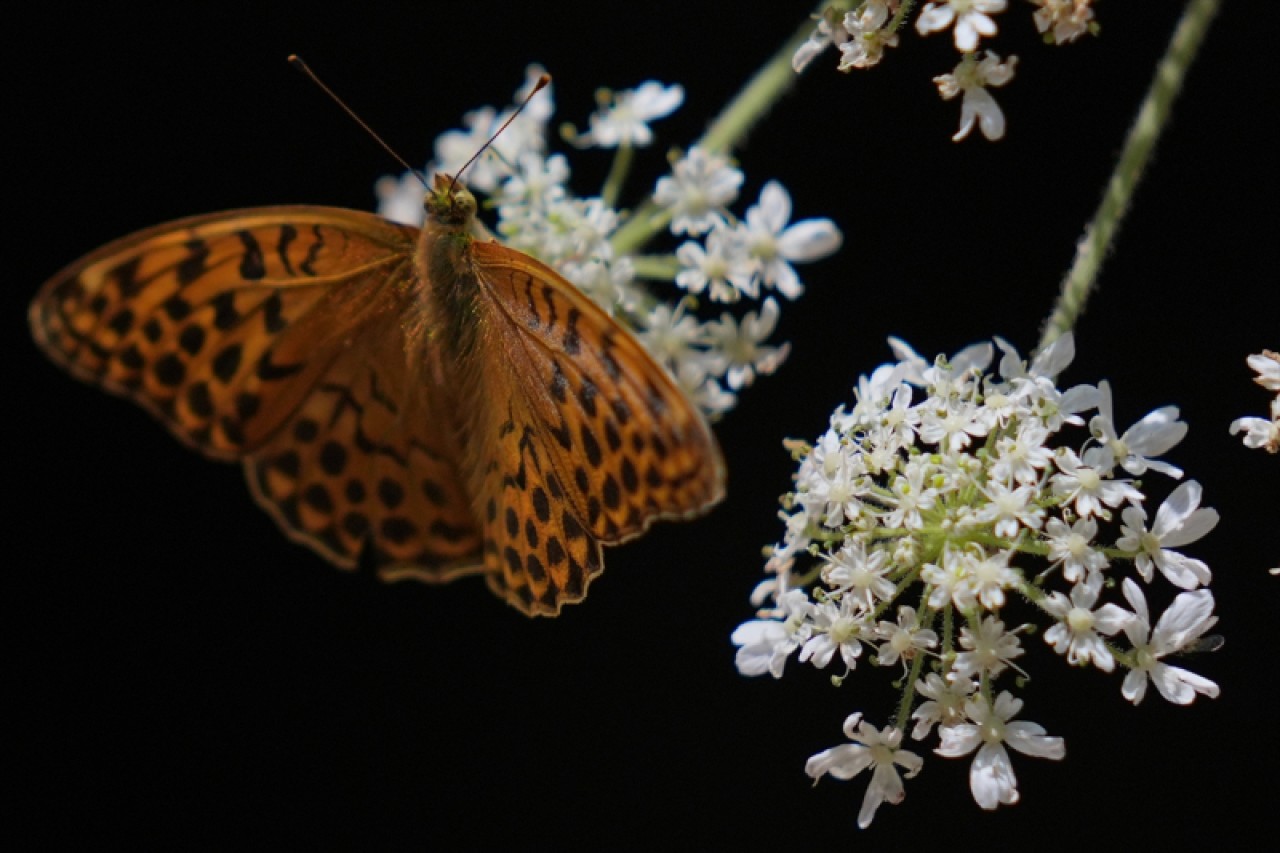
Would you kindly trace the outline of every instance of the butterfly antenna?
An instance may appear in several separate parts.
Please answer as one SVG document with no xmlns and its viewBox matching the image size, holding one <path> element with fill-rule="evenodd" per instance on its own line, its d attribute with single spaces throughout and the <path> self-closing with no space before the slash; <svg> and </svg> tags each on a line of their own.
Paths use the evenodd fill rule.
<svg viewBox="0 0 1280 853">
<path fill-rule="evenodd" d="M 453 176 L 449 188 L 449 193 L 452 194 L 461 175 L 483 154 L 517 117 L 531 101 L 535 95 L 552 82 L 549 74 L 543 73 L 539 77 L 532 89 L 514 111 L 498 129 Z"/>
<path fill-rule="evenodd" d="M 322 81 L 297 54 L 288 56 L 288 62 L 297 70 L 305 75 L 327 95 L 395 160 L 408 171 L 417 177 L 425 188 L 430 188 L 426 176 L 419 170 L 411 166 L 393 149 L 335 93 Z"/>
</svg>

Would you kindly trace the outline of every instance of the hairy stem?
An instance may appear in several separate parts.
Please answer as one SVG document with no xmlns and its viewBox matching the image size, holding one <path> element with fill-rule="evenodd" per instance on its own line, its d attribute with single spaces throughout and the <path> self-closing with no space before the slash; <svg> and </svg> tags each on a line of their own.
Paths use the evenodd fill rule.
<svg viewBox="0 0 1280 853">
<path fill-rule="evenodd" d="M 1173 103 L 1180 91 L 1187 72 L 1220 5 L 1220 0 L 1191 0 L 1156 71 L 1155 76 L 1124 143 L 1124 147 L 1098 208 L 1079 243 L 1073 264 L 1062 284 L 1058 302 L 1045 324 L 1039 348 L 1045 347 L 1074 326 L 1083 310 L 1100 269 L 1160 134 L 1167 125 Z"/>
</svg>

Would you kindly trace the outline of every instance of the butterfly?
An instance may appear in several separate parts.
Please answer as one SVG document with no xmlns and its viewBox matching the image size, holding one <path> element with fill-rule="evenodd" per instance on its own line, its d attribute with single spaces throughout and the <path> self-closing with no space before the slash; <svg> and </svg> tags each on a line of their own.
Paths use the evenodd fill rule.
<svg viewBox="0 0 1280 853">
<path fill-rule="evenodd" d="M 29 308 L 34 340 L 74 376 L 142 404 L 184 442 L 212 458 L 242 462 L 253 495 L 287 535 L 345 570 L 355 568 L 366 549 L 384 580 L 411 578 L 434 583 L 481 572 L 495 594 L 528 615 L 557 615 L 563 604 L 580 601 L 602 566 L 601 546 L 619 544 L 644 532 L 655 519 L 685 519 L 701 514 L 723 498 L 725 475 L 721 452 L 702 414 L 635 337 L 552 268 L 489 237 L 476 219 L 476 200 L 456 179 L 437 174 L 425 197 L 427 221 L 421 230 L 360 211 L 316 206 L 282 206 L 228 211 L 174 221 L 119 239 L 69 265 L 43 285 Z"/>
</svg>

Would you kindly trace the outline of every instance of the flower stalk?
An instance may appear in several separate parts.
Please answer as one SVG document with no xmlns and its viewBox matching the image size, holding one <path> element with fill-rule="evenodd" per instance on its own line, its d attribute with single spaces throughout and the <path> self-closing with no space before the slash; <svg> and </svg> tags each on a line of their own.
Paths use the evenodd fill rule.
<svg viewBox="0 0 1280 853">
<path fill-rule="evenodd" d="M 1075 259 L 1062 284 L 1059 298 L 1045 324 L 1038 350 L 1045 348 L 1065 332 L 1073 329 L 1085 306 L 1107 252 L 1123 219 L 1159 136 L 1168 124 L 1172 106 L 1181 90 L 1187 72 L 1202 44 L 1209 27 L 1221 4 L 1220 0 L 1191 0 L 1156 70 L 1152 83 L 1127 136 L 1119 159 L 1095 214 L 1078 244 Z"/>
</svg>

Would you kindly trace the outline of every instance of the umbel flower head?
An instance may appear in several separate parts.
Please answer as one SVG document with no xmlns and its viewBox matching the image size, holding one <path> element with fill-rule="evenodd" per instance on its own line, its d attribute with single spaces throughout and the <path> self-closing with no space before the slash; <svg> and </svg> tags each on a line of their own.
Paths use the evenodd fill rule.
<svg viewBox="0 0 1280 853">
<path fill-rule="evenodd" d="M 1006 118 L 987 88 L 1006 85 L 1013 78 L 1017 57 L 1012 55 L 1005 61 L 988 49 L 979 57 L 980 41 L 997 36 L 998 27 L 994 16 L 1007 10 L 1009 0 L 937 0 L 925 3 L 915 16 L 915 30 L 922 36 L 949 31 L 961 59 L 951 72 L 933 78 L 945 100 L 961 95 L 961 127 L 952 140 L 962 141 L 976 125 L 986 139 L 994 141 L 1004 137 Z M 914 5 L 896 0 L 835 0 L 817 17 L 816 29 L 792 57 L 793 70 L 800 72 L 829 47 L 834 45 L 840 52 L 838 69 L 845 72 L 877 66 L 888 47 L 895 47 Z M 1097 32 L 1091 0 L 1032 0 L 1034 25 L 1047 43 L 1064 44 L 1075 40 L 1084 34 Z"/>
<path fill-rule="evenodd" d="M 631 220 L 649 230 L 639 242 L 622 236 L 626 214 L 614 202 L 634 149 L 651 146 L 655 136 L 649 124 L 670 114 L 683 103 L 683 88 L 649 81 L 630 91 L 598 93 L 599 107 L 584 134 L 565 133 L 576 148 L 612 149 L 618 159 L 606 185 L 597 196 L 576 196 L 569 187 L 570 161 L 563 154 L 549 154 L 548 128 L 554 109 L 550 86 L 540 90 L 463 178 L 498 213 L 497 231 L 510 245 L 550 264 L 629 328 L 713 420 L 734 407 L 739 392 L 760 376 L 772 374 L 786 358 L 790 345 L 769 343 L 781 311 L 773 292 L 791 301 L 804 291 L 794 265 L 818 260 L 838 250 L 843 237 L 829 218 L 791 222 L 791 197 L 778 181 L 765 182 L 758 201 L 740 217 L 733 212 L 746 176 L 724 155 L 693 146 L 657 180 L 646 207 Z M 465 129 L 446 132 L 435 141 L 432 170 L 455 174 L 511 116 L 511 111 L 485 107 L 464 116 Z M 398 178 L 384 177 L 376 186 L 381 214 L 401 223 L 422 223 L 422 184 L 412 172 Z M 665 254 L 641 254 L 636 247 L 664 230 L 675 246 Z M 522 101 L 543 70 L 532 66 L 514 102 Z M 737 311 L 698 316 L 716 304 L 734 304 Z M 665 291 L 650 286 L 666 282 Z"/>
<path fill-rule="evenodd" d="M 798 463 L 792 491 L 783 496 L 784 537 L 768 551 L 766 578 L 752 595 L 759 612 L 734 632 L 738 669 L 745 675 L 783 675 L 789 660 L 836 671 L 831 680 L 841 684 L 860 665 L 886 667 L 906 686 L 900 705 L 880 729 L 856 713 L 845 727 L 850 743 L 813 755 L 805 769 L 811 776 L 845 779 L 875 767 L 858 822 L 866 827 L 880 802 L 899 802 L 904 794 L 898 767 L 915 776 L 923 760 L 901 744 L 910 719 L 912 739 L 923 741 L 937 729 L 940 757 L 971 758 L 971 793 L 983 809 L 1017 802 L 1019 794 L 1011 753 L 1058 760 L 1065 756 L 1064 741 L 1023 718 L 1019 676 L 1028 676 L 1026 637 L 1037 628 L 1048 648 L 1074 667 L 1124 673 L 1121 695 L 1137 705 L 1152 683 L 1161 697 L 1178 705 L 1219 693 L 1214 682 L 1169 663 L 1170 656 L 1212 645 L 1205 634 L 1215 623 L 1209 566 L 1182 551 L 1217 525 L 1217 512 L 1201 506 L 1201 487 L 1192 479 L 1177 485 L 1152 512 L 1150 487 L 1182 478 L 1182 471 L 1161 459 L 1187 432 L 1176 407 L 1161 407 L 1127 428 L 1115 423 L 1108 384 L 1059 387 L 1057 377 L 1073 359 L 1073 339 L 1068 333 L 1047 347 L 1029 365 L 1004 341 L 973 346 L 929 364 L 901 341 L 890 341 L 899 359 L 859 379 L 852 407 L 835 409 L 827 430 L 812 443 L 788 442 Z M 1144 587 L 1171 602 L 1162 615 L 1152 616 Z M 1002 354 L 997 370 L 990 369 L 997 348 Z"/>
</svg>

